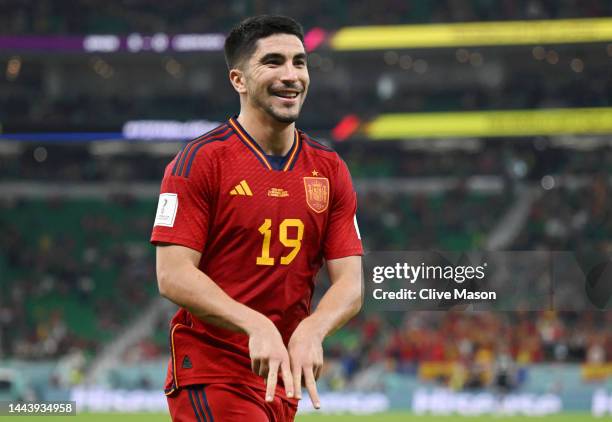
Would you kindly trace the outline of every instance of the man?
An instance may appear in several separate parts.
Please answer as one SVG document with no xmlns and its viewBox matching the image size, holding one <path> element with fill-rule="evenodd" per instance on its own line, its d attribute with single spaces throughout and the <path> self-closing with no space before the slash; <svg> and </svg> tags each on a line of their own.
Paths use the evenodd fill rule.
<svg viewBox="0 0 612 422">
<path fill-rule="evenodd" d="M 151 241 L 157 246 L 157 274 L 160 293 L 181 307 L 171 322 L 170 340 L 171 352 L 166 389 L 171 416 L 174 421 L 293 421 L 304 383 L 315 408 L 321 407 L 315 383 L 323 363 L 322 340 L 358 312 L 361 305 L 361 244 L 355 218 L 356 198 L 346 166 L 336 153 L 294 128 L 310 84 L 301 26 L 288 17 L 259 16 L 245 20 L 230 32 L 224 46 L 230 82 L 240 96 L 241 114 L 185 146 L 166 169 Z M 325 258 L 332 284 L 313 313 L 310 308 L 315 276 Z"/>
</svg>

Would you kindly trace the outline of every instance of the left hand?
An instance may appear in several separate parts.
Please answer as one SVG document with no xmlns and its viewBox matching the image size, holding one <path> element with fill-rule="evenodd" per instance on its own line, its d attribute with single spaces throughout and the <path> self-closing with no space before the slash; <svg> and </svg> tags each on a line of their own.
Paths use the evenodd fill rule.
<svg viewBox="0 0 612 422">
<path fill-rule="evenodd" d="M 320 401 L 316 385 L 316 381 L 319 377 L 323 366 L 323 350 L 322 345 L 323 337 L 319 332 L 318 327 L 306 318 L 298 326 L 293 333 L 288 344 L 288 351 L 291 364 L 291 372 L 293 376 L 295 395 L 296 399 L 301 399 L 302 374 L 304 378 L 304 384 L 310 396 L 313 405 L 316 409 L 320 409 Z"/>
</svg>

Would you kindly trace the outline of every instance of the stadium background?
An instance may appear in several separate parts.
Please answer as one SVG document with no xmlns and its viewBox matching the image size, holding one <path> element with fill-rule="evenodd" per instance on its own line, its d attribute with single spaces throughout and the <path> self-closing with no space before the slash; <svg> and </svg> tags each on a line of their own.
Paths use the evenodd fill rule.
<svg viewBox="0 0 612 422">
<path fill-rule="evenodd" d="M 237 112 L 239 103 L 227 80 L 221 48 L 224 33 L 239 20 L 256 13 L 279 13 L 295 17 L 305 28 L 312 85 L 298 126 L 335 149 L 349 163 L 359 198 L 358 218 L 366 250 L 568 250 L 610 257 L 612 228 L 610 193 L 612 162 L 612 5 L 606 1 L 493 0 L 280 2 L 235 0 L 227 2 L 134 0 L 117 2 L 78 0 L 69 2 L 0 0 L 0 287 L 0 399 L 77 400 L 81 409 L 95 412 L 164 411 L 161 387 L 168 354 L 168 321 L 175 308 L 157 296 L 153 248 L 148 242 L 163 167 L 186 141 Z M 442 312 L 376 313 L 365 307 L 359 316 L 325 342 L 326 368 L 318 387 L 324 392 L 323 412 L 394 411 L 396 415 L 359 417 L 374 420 L 405 420 L 409 414 L 476 414 L 483 410 L 514 414 L 566 413 L 564 421 L 612 414 L 612 311 L 555 312 Z"/>
</svg>

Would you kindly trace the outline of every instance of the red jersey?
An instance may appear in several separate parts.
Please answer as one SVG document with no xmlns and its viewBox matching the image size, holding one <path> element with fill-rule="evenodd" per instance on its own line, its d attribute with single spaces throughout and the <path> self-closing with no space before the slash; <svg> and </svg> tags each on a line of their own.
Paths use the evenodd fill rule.
<svg viewBox="0 0 612 422">
<path fill-rule="evenodd" d="M 234 117 L 228 122 L 186 145 L 166 168 L 151 241 L 182 245 L 203 253 L 198 267 L 235 300 L 267 316 L 276 325 L 286 345 L 297 326 L 310 312 L 315 277 L 324 260 L 362 254 L 362 247 L 355 217 L 356 197 L 347 167 L 335 152 L 295 129 L 293 146 L 285 157 L 268 157 Z M 265 389 L 263 379 L 251 371 L 247 335 L 220 328 L 200 320 L 181 307 L 172 319 L 170 335 L 171 354 L 166 385 L 166 395 L 185 385 L 219 383 L 246 384 L 259 389 Z M 278 386 L 277 393 L 284 397 L 284 390 Z"/>
</svg>

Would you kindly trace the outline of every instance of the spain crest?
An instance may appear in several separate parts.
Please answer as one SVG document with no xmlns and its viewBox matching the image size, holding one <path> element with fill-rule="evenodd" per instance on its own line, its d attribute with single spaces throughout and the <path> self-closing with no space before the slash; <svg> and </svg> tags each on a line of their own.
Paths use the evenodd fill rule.
<svg viewBox="0 0 612 422">
<path fill-rule="evenodd" d="M 306 196 L 306 201 L 309 207 L 314 211 L 318 213 L 322 213 L 328 208 L 329 198 L 329 180 L 324 177 L 304 177 L 305 192 Z"/>
</svg>

